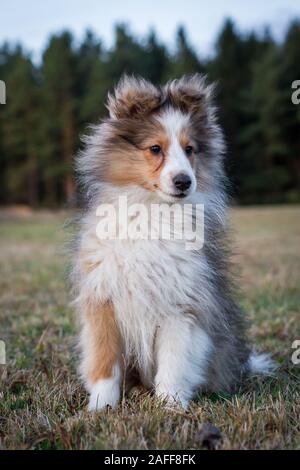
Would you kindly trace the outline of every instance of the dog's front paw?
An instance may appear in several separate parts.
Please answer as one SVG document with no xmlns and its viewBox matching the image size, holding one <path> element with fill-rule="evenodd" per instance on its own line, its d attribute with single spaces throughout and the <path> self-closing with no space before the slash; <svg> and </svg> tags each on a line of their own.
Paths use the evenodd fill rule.
<svg viewBox="0 0 300 470">
<path fill-rule="evenodd" d="M 100 380 L 94 384 L 91 388 L 91 392 L 90 397 L 88 408 L 89 411 L 99 411 L 109 406 L 115 408 L 119 402 L 120 396 L 120 387 L 119 382 L 113 378 L 108 379 L 104 379 Z"/>
<path fill-rule="evenodd" d="M 184 408 L 182 409 L 187 409 L 189 405 L 189 401 L 184 395 L 184 393 L 172 391 L 160 386 L 156 388 L 155 393 L 157 397 L 161 400 L 163 406 L 167 408 L 173 409 Z"/>
</svg>

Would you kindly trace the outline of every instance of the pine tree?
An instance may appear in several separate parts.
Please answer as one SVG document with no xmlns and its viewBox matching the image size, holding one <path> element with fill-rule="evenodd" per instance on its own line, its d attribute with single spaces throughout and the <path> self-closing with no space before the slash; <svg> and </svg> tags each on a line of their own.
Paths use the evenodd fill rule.
<svg viewBox="0 0 300 470">
<path fill-rule="evenodd" d="M 36 72 L 29 57 L 24 52 L 19 45 L 14 51 L 6 50 L 6 66 L 5 81 L 8 92 L 7 101 L 1 110 L 2 148 L 5 158 L 5 163 L 2 169 L 6 193 L 3 198 L 8 202 L 12 202 L 27 203 L 33 205 L 38 205 L 38 170 L 37 135 L 38 118 L 37 114 L 38 100 L 37 81 Z"/>
<path fill-rule="evenodd" d="M 75 201 L 75 188 L 73 176 L 73 158 L 77 143 L 78 136 L 76 118 L 77 104 L 76 93 L 76 55 L 73 49 L 73 37 L 68 31 L 61 34 L 52 37 L 44 53 L 42 70 L 43 80 L 42 86 L 43 90 L 42 100 L 43 104 L 43 113 L 42 118 L 44 126 L 44 154 L 45 170 L 44 174 L 47 204 L 54 205 L 64 200 L 71 206 Z"/>
<path fill-rule="evenodd" d="M 155 32 L 151 31 L 146 41 L 144 48 L 144 69 L 143 74 L 145 78 L 156 84 L 161 84 L 165 78 L 166 72 L 169 66 L 169 61 L 168 54 L 164 45 L 160 44 L 157 39 Z"/>
<path fill-rule="evenodd" d="M 195 73 L 204 73 L 204 66 L 200 62 L 195 51 L 189 43 L 187 37 L 184 27 L 180 26 L 177 31 L 176 36 L 176 49 L 175 54 L 171 58 L 170 64 L 166 74 L 168 79 L 171 78 L 179 78 L 183 75 L 187 74 L 188 75 Z"/>
<path fill-rule="evenodd" d="M 284 118 L 281 125 L 284 127 L 285 137 L 289 149 L 285 164 L 289 170 L 291 178 L 291 183 L 288 189 L 287 196 L 287 201 L 300 202 L 300 111 L 300 104 L 293 104 L 291 97 L 293 92 L 292 83 L 296 80 L 300 80 L 300 21 L 295 21 L 290 26 L 287 32 L 286 37 L 280 52 L 281 54 L 280 58 L 282 66 L 281 79 L 281 88 L 284 94 L 284 105 L 285 109 Z"/>
<path fill-rule="evenodd" d="M 8 164 L 4 148 L 4 143 L 3 141 L 4 137 L 3 132 L 3 128 L 5 112 L 5 106 L 0 104 L 0 163 L 1 167 L 0 178 L 0 203 L 7 203 L 7 180 L 6 176 L 7 168 Z M 6 77 L 8 72 L 8 65 L 10 54 L 9 49 L 9 45 L 5 42 L 0 48 L 0 80 L 6 81 Z"/>
<path fill-rule="evenodd" d="M 278 50 L 274 42 L 270 41 L 262 56 L 254 62 L 252 82 L 247 98 L 245 112 L 249 120 L 246 127 L 240 131 L 240 140 L 243 144 L 242 153 L 246 162 L 244 169 L 244 176 L 242 180 L 242 191 L 247 202 L 253 202 L 257 199 L 261 201 L 280 201 L 283 193 L 289 182 L 290 176 L 285 166 L 286 155 L 288 151 L 284 137 L 283 131 L 284 103 L 282 91 L 280 87 L 280 78 L 281 70 Z"/>
<path fill-rule="evenodd" d="M 101 43 L 94 35 L 91 31 L 87 31 L 84 39 L 77 51 L 77 96 L 80 102 L 79 111 L 79 123 L 82 132 L 87 124 L 96 122 L 106 113 L 105 105 L 106 95 L 110 85 L 109 79 L 107 75 L 107 66 L 105 62 L 105 52 Z"/>
<path fill-rule="evenodd" d="M 238 163 L 240 156 L 240 149 L 238 141 L 238 136 L 243 120 L 243 114 L 240 109 L 239 99 L 245 88 L 249 87 L 249 82 L 243 74 L 242 65 L 244 63 L 243 59 L 242 42 L 234 24 L 231 20 L 227 20 L 224 25 L 217 39 L 215 56 L 208 66 L 209 79 L 217 82 L 217 102 L 219 106 L 219 118 L 225 133 L 228 150 L 227 154 L 226 167 L 234 186 L 234 195 L 237 195 L 236 188 L 240 187 L 240 173 Z"/>
<path fill-rule="evenodd" d="M 144 50 L 141 44 L 133 36 L 129 31 L 127 26 L 123 24 L 118 24 L 115 29 L 115 43 L 112 49 L 107 53 L 107 75 L 112 87 L 124 73 L 129 74 L 144 75 Z"/>
</svg>

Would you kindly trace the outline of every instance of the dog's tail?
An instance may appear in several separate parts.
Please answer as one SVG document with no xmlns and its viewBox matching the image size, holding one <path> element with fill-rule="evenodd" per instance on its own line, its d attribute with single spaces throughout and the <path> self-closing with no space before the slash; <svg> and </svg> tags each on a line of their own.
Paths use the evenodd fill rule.
<svg viewBox="0 0 300 470">
<path fill-rule="evenodd" d="M 276 363 L 268 354 L 262 353 L 258 353 L 253 351 L 250 355 L 248 361 L 247 365 L 249 370 L 251 374 L 256 375 L 265 375 L 272 376 L 277 368 L 278 367 Z"/>
</svg>

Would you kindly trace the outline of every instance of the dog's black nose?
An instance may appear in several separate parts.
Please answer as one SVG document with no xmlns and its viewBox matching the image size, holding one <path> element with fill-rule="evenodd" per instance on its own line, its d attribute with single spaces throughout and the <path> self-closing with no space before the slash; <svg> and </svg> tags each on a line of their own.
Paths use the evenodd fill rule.
<svg viewBox="0 0 300 470">
<path fill-rule="evenodd" d="M 173 179 L 173 183 L 175 187 L 181 191 L 185 191 L 186 190 L 190 187 L 192 182 L 190 177 L 187 174 L 183 173 L 178 173 Z"/>
</svg>

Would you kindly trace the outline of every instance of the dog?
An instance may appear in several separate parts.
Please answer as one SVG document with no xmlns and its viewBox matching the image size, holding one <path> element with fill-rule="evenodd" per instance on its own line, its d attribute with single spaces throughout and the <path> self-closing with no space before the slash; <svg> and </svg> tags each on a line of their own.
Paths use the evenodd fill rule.
<svg viewBox="0 0 300 470">
<path fill-rule="evenodd" d="M 181 406 L 186 409 L 197 391 L 233 391 L 248 373 L 271 373 L 275 365 L 268 355 L 252 352 L 247 340 L 245 318 L 234 299 L 234 291 L 230 273 L 227 234 L 227 181 L 223 171 L 224 139 L 216 115 L 214 100 L 214 86 L 207 83 L 206 77 L 197 74 L 172 81 L 160 88 L 141 78 L 124 76 L 108 97 L 107 106 L 110 116 L 94 126 L 84 140 L 85 145 L 77 160 L 77 170 L 87 198 L 85 211 L 82 217 L 76 247 L 72 280 L 75 291 L 75 303 L 80 319 L 80 334 L 79 345 L 81 353 L 80 374 L 90 395 L 89 410 L 100 410 L 108 406 L 117 407 L 124 384 L 129 387 L 135 377 L 168 406 Z M 102 206 L 113 208 L 119 217 L 107 216 L 106 222 L 114 222 L 120 235 L 123 223 L 136 219 L 119 208 L 120 196 L 126 199 L 128 205 L 138 204 L 149 210 L 156 203 L 183 209 L 188 205 L 192 207 L 187 217 L 195 218 L 194 206 L 204 207 L 203 244 L 187 250 L 183 239 L 158 236 L 151 238 L 99 237 L 97 209 Z M 174 231 L 174 223 L 162 215 L 162 224 Z"/>
</svg>

